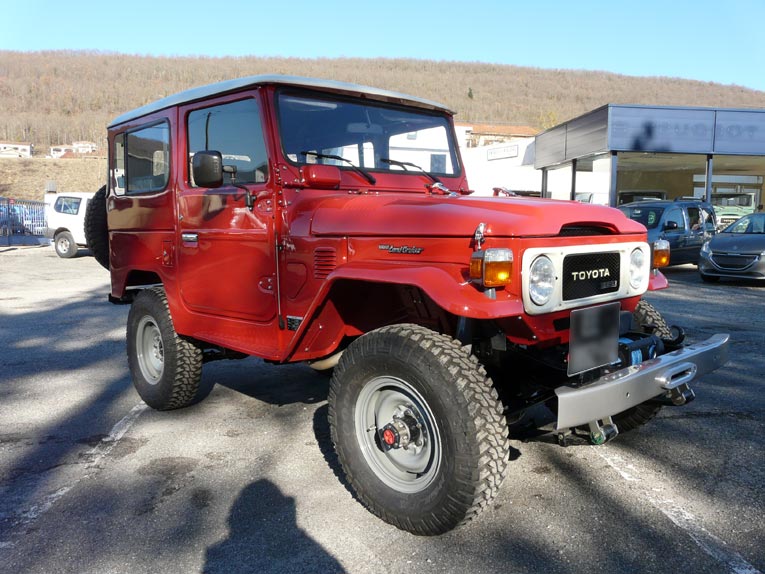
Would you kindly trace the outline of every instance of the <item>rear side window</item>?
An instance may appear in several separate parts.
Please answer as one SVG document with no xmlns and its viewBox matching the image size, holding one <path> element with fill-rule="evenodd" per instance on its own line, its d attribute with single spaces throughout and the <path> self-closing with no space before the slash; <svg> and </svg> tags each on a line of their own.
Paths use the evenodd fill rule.
<svg viewBox="0 0 765 574">
<path fill-rule="evenodd" d="M 170 142 L 169 125 L 166 121 L 115 136 L 113 165 L 111 171 L 111 179 L 112 187 L 117 195 L 128 194 L 126 195 L 149 193 L 163 190 L 168 185 L 170 169 L 169 160 Z"/>
<path fill-rule="evenodd" d="M 64 214 L 72 215 L 76 215 L 78 214 L 81 202 L 81 198 L 67 197 L 58 197 L 54 205 L 54 211 Z"/>
<path fill-rule="evenodd" d="M 190 164 L 194 154 L 199 151 L 219 151 L 222 155 L 224 165 L 236 166 L 236 183 L 262 183 L 267 181 L 268 171 L 268 163 L 258 104 L 255 99 L 247 99 L 193 111 L 189 113 L 187 123 L 189 162 L 189 173 L 191 173 Z M 230 183 L 230 175 L 226 173 L 224 183 Z"/>
</svg>

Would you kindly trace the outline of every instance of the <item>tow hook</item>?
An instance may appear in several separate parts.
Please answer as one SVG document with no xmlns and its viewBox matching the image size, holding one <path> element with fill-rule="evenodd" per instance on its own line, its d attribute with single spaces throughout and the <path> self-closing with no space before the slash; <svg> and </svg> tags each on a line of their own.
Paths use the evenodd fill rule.
<svg viewBox="0 0 765 574">
<path fill-rule="evenodd" d="M 687 383 L 685 383 L 669 390 L 666 396 L 674 406 L 682 406 L 692 401 L 695 397 L 695 392 L 691 389 Z"/>
<path fill-rule="evenodd" d="M 663 375 L 661 379 L 661 386 L 666 390 L 665 397 L 669 399 L 673 405 L 680 406 L 684 405 L 692 401 L 695 397 L 694 391 L 690 388 L 689 384 L 694 378 L 697 372 L 697 368 L 695 364 L 691 363 L 681 363 Z"/>
<path fill-rule="evenodd" d="M 614 439 L 619 433 L 617 426 L 613 422 L 611 417 L 600 420 L 592 421 L 588 424 L 590 431 L 589 435 L 590 441 L 593 445 L 602 445 Z M 605 424 L 600 425 L 601 422 Z"/>
<path fill-rule="evenodd" d="M 423 445 L 422 432 L 422 425 L 415 417 L 413 413 L 410 409 L 406 409 L 402 414 L 394 414 L 393 420 L 378 430 L 378 434 L 383 451 L 387 452 L 393 449 L 403 448 L 406 451 L 413 444 L 418 447 Z"/>
</svg>

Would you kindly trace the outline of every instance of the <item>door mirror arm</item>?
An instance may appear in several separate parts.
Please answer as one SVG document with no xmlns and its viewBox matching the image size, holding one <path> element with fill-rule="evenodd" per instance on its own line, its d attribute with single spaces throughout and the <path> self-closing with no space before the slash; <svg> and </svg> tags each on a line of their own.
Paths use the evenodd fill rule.
<svg viewBox="0 0 765 574">
<path fill-rule="evenodd" d="M 232 186 L 242 190 L 244 193 L 246 207 L 252 212 L 254 208 L 254 200 L 252 195 L 249 189 L 244 185 L 236 182 L 236 176 L 237 170 L 236 166 L 230 165 L 224 165 L 222 169 L 223 173 L 229 173 L 231 177 L 230 182 Z"/>
</svg>

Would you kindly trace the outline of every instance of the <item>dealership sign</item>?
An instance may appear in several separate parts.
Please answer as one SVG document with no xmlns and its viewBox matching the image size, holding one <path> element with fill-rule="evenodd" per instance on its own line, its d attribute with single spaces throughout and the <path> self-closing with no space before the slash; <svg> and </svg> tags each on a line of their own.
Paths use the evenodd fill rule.
<svg viewBox="0 0 765 574">
<path fill-rule="evenodd" d="M 509 146 L 504 146 L 500 148 L 496 148 L 487 150 L 487 160 L 491 161 L 492 160 L 504 159 L 518 157 L 518 145 L 511 145 Z"/>
</svg>

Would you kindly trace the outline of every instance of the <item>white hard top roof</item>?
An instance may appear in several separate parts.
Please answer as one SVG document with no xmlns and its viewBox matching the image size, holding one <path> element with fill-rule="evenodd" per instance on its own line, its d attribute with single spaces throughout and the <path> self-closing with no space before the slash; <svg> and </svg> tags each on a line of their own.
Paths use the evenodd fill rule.
<svg viewBox="0 0 765 574">
<path fill-rule="evenodd" d="M 453 111 L 436 102 L 396 92 L 344 82 L 283 75 L 256 75 L 221 82 L 193 88 L 158 100 L 123 114 L 114 119 L 108 127 L 112 127 L 170 107 L 193 102 L 213 96 L 234 92 L 261 85 L 274 84 L 307 88 L 338 93 L 345 95 L 363 95 L 371 99 L 414 106 L 448 113 L 454 115 Z"/>
</svg>

